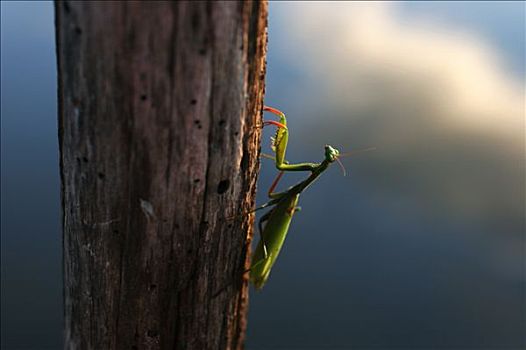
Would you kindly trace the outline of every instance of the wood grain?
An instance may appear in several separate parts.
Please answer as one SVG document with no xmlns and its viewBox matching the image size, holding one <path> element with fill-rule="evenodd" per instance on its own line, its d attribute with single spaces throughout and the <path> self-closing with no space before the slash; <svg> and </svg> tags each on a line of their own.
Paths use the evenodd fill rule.
<svg viewBox="0 0 526 350">
<path fill-rule="evenodd" d="M 63 2 L 55 3 L 59 91 L 59 131 L 63 210 L 65 327 L 65 349 L 239 349 L 243 347 L 248 299 L 247 281 L 241 272 L 247 267 L 253 217 L 245 215 L 233 220 L 227 218 L 253 209 L 259 167 L 260 123 L 264 86 L 267 14 L 267 2 Z"/>
</svg>

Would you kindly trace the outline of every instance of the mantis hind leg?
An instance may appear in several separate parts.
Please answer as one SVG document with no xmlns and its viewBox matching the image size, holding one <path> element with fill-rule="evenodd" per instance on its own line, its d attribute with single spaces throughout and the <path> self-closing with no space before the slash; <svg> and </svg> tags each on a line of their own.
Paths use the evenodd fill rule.
<svg viewBox="0 0 526 350">
<path fill-rule="evenodd" d="M 286 193 L 275 193 L 274 191 L 282 177 L 284 173 L 282 170 L 281 172 L 279 172 L 268 191 L 268 197 L 274 199 L 280 198 L 281 196 L 285 194 Z"/>
<path fill-rule="evenodd" d="M 226 216 L 226 220 L 231 220 L 250 214 L 260 210 L 276 204 L 280 201 L 278 200 L 280 199 L 274 198 L 269 201 L 256 208 L 246 212 L 239 214 L 227 217 Z"/>
<path fill-rule="evenodd" d="M 263 232 L 263 228 L 262 224 L 267 221 L 270 217 L 272 210 L 265 214 L 261 217 L 258 223 L 258 227 L 261 241 L 263 249 L 264 257 L 262 260 L 266 260 L 269 256 L 268 251 L 264 237 Z"/>
</svg>

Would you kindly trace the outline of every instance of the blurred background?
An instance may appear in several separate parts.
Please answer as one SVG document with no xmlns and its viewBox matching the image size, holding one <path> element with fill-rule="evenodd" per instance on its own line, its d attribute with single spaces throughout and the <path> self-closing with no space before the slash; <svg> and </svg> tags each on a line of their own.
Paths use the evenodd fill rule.
<svg viewBox="0 0 526 350">
<path fill-rule="evenodd" d="M 247 349 L 526 349 L 525 104 L 525 2 L 412 2 L 360 3 L 270 2 L 266 104 L 283 110 L 288 116 L 290 136 L 287 158 L 293 162 L 322 160 L 324 144 L 330 144 L 343 152 L 373 146 L 378 150 L 343 159 L 349 173 L 345 178 L 335 165 L 301 196 L 302 211 L 295 216 L 287 241 L 263 291 L 251 291 Z M 1 2 L 1 312 L 2 345 L 4 349 L 60 349 L 62 342 L 62 280 L 58 153 L 56 115 L 56 73 L 53 8 L 51 2 Z M 263 160 L 257 202 L 264 203 L 266 191 L 276 173 L 271 161 Z M 307 174 L 287 174 L 281 186 L 301 180 Z M 270 152 L 269 139 L 274 131 L 267 127 L 263 151 Z"/>
</svg>

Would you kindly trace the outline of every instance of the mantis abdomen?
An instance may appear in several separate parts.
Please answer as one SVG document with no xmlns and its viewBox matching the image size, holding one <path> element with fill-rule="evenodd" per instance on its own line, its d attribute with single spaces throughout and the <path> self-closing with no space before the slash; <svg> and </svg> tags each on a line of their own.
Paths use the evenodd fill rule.
<svg viewBox="0 0 526 350">
<path fill-rule="evenodd" d="M 299 194 L 288 193 L 282 199 L 270 213 L 265 226 L 262 232 L 262 238 L 258 243 L 257 247 L 253 255 L 250 272 L 250 280 L 254 285 L 258 289 L 262 288 L 266 281 L 274 264 L 284 242 L 299 199 Z M 264 246 L 266 246 L 266 256 Z"/>
</svg>

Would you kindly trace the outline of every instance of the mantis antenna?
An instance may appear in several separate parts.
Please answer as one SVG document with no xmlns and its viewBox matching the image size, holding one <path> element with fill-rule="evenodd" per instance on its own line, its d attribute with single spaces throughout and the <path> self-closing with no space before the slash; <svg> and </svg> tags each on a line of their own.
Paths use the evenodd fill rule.
<svg viewBox="0 0 526 350">
<path fill-rule="evenodd" d="M 342 162 L 337 158 L 335 158 L 335 159 L 339 165 L 342 171 L 344 178 L 346 175 L 346 170 Z"/>
<path fill-rule="evenodd" d="M 378 149 L 375 147 L 370 147 L 368 148 L 355 150 L 340 154 L 338 157 L 346 157 L 359 153 L 361 153 L 374 150 Z"/>
<path fill-rule="evenodd" d="M 358 153 L 362 153 L 368 151 L 376 150 L 376 147 L 368 147 L 370 148 L 361 149 L 348 152 L 341 154 L 335 159 L 339 165 L 342 171 L 344 177 L 345 175 L 346 177 L 346 170 L 343 164 L 339 159 L 341 157 L 347 157 Z"/>
</svg>

